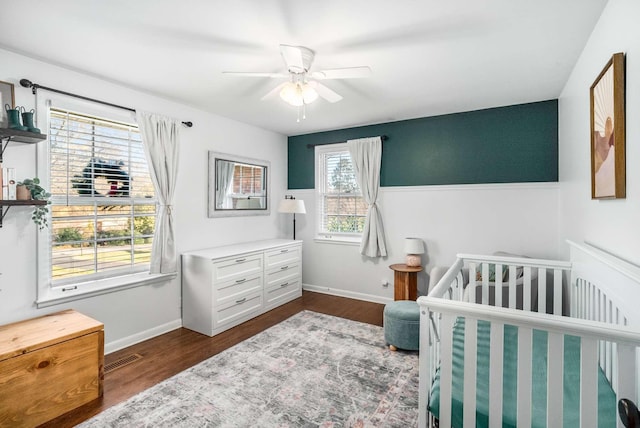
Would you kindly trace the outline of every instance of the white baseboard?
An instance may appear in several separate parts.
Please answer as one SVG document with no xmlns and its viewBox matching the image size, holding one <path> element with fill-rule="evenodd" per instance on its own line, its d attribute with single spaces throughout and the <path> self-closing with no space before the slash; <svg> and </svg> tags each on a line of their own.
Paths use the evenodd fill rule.
<svg viewBox="0 0 640 428">
<path fill-rule="evenodd" d="M 182 319 L 178 319 L 152 328 L 135 334 L 118 340 L 107 343 L 105 343 L 105 355 L 116 351 L 152 338 L 168 332 L 182 327 Z"/>
<path fill-rule="evenodd" d="M 393 301 L 393 299 L 380 296 L 354 292 L 338 289 L 327 287 L 318 286 L 309 284 L 303 284 L 303 290 L 344 297 L 365 301 L 376 303 L 385 304 L 389 303 Z"/>
</svg>

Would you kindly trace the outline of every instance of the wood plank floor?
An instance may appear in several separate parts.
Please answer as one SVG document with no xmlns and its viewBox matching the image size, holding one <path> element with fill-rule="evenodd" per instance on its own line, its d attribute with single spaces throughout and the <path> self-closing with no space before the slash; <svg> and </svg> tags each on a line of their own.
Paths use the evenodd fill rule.
<svg viewBox="0 0 640 428">
<path fill-rule="evenodd" d="M 303 310 L 310 310 L 375 325 L 382 326 L 383 311 L 384 305 L 311 292 L 304 292 L 302 297 L 224 332 L 212 338 L 184 328 L 178 329 L 105 356 L 105 366 L 132 354 L 139 354 L 144 358 L 107 373 L 104 380 L 104 396 L 47 423 L 41 427 L 71 427 L 128 398 L 206 359 L 223 351 Z"/>
</svg>

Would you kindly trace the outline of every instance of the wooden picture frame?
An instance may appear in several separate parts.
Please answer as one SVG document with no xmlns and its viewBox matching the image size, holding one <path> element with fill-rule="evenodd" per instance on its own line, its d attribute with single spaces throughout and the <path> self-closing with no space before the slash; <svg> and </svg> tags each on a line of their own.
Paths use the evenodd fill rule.
<svg viewBox="0 0 640 428">
<path fill-rule="evenodd" d="M 626 198 L 625 141 L 625 60 L 624 53 L 616 53 L 611 58 L 593 84 L 590 89 L 590 109 L 591 149 L 591 189 L 592 199 Z"/>
<path fill-rule="evenodd" d="M 7 114 L 5 105 L 8 104 L 12 110 L 15 108 L 15 104 L 14 85 L 8 82 L 0 81 L 0 128 L 8 128 L 8 123 Z"/>
</svg>

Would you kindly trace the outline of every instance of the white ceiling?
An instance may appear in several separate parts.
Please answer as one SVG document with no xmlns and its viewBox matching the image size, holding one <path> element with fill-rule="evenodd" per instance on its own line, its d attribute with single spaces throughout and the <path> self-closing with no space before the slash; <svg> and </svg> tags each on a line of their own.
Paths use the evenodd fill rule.
<svg viewBox="0 0 640 428">
<path fill-rule="evenodd" d="M 4 2 L 0 14 L 0 47 L 175 100 L 220 115 L 288 135 L 292 135 L 557 98 L 607 0 L 235 0 L 22 0 Z M 311 70 L 367 65 L 373 72 L 367 79 L 327 80 L 322 82 L 345 98 L 334 105 L 320 99 L 307 107 L 307 120 L 296 123 L 297 109 L 276 98 L 264 102 L 259 99 L 281 81 L 267 78 L 246 78 L 224 75 L 221 71 L 285 71 L 278 44 L 303 45 L 317 52 Z M 72 86 L 58 89 L 74 91 Z"/>
</svg>

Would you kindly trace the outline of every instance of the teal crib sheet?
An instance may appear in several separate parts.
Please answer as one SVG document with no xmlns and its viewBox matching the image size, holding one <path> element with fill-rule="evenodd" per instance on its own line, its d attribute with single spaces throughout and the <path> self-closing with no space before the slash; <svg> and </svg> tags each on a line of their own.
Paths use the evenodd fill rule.
<svg viewBox="0 0 640 428">
<path fill-rule="evenodd" d="M 580 349 L 580 337 L 565 336 L 564 347 L 564 372 L 563 423 L 555 426 L 579 427 Z M 504 330 L 503 397 L 503 427 L 516 427 L 517 407 L 516 399 L 517 393 L 517 355 L 518 329 L 513 326 L 505 325 Z M 546 427 L 547 353 L 547 332 L 533 330 L 532 397 L 532 427 Z M 478 321 L 477 355 L 476 408 L 476 427 L 488 427 L 489 389 L 489 360 L 490 324 L 486 321 Z M 453 328 L 452 423 L 453 428 L 463 428 L 463 408 L 464 336 L 465 318 L 458 318 Z M 602 370 L 598 366 L 598 427 L 616 427 L 616 397 Z M 439 392 L 440 378 L 438 370 L 433 383 L 429 411 L 438 418 L 440 397 Z"/>
</svg>

